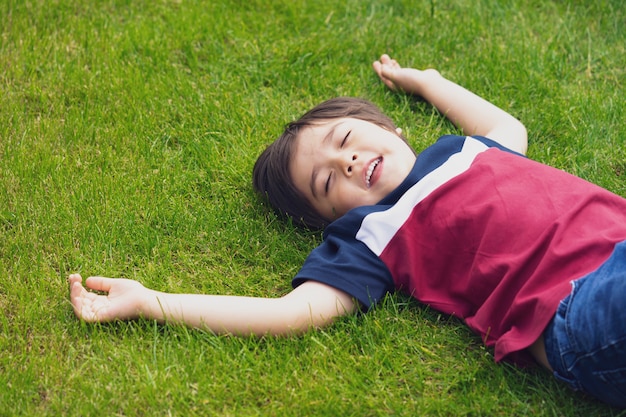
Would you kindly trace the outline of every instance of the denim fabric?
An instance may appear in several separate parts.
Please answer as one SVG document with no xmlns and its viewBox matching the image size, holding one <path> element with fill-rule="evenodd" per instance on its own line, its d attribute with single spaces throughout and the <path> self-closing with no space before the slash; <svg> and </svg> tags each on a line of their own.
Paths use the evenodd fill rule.
<svg viewBox="0 0 626 417">
<path fill-rule="evenodd" d="M 626 241 L 618 244 L 610 258 L 595 271 L 572 283 L 573 289 L 570 295 L 561 301 L 556 314 L 544 332 L 546 352 L 556 378 L 567 383 L 575 390 L 585 392 L 609 404 L 622 408 L 626 408 Z"/>
</svg>

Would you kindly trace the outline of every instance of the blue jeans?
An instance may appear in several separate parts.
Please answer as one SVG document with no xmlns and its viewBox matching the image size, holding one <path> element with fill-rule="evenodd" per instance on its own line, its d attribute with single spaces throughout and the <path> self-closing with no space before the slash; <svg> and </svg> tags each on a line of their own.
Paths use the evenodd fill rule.
<svg viewBox="0 0 626 417">
<path fill-rule="evenodd" d="M 611 405 L 626 409 L 626 241 L 617 244 L 609 259 L 595 271 L 571 283 L 573 287 L 571 294 L 560 302 L 557 313 L 545 330 L 544 334 L 547 357 L 556 378 L 567 383 L 575 390 L 585 392 Z"/>
</svg>

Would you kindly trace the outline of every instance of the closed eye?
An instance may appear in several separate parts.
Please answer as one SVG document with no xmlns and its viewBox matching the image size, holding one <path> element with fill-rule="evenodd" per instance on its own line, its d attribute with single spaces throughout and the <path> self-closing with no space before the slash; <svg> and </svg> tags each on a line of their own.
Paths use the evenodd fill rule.
<svg viewBox="0 0 626 417">
<path fill-rule="evenodd" d="M 343 139 L 340 145 L 340 148 L 344 148 L 343 147 L 348 139 L 349 135 L 350 135 L 351 131 L 348 131 L 346 135 Z"/>
<path fill-rule="evenodd" d="M 330 173 L 325 184 L 325 194 L 328 194 L 330 182 L 331 180 L 332 173 Z"/>
</svg>

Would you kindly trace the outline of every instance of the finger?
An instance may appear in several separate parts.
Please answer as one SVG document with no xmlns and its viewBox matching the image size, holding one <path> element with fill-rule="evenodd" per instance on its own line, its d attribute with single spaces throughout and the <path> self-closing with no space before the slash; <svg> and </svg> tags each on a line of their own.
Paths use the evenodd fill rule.
<svg viewBox="0 0 626 417">
<path fill-rule="evenodd" d="M 373 68 L 375 72 L 376 72 L 379 77 L 381 76 L 381 69 L 382 65 L 380 61 L 374 61 L 373 64 Z"/>
<path fill-rule="evenodd" d="M 85 282 L 86 287 L 92 290 L 105 292 L 109 292 L 115 281 L 115 279 L 103 277 L 89 277 Z"/>
<path fill-rule="evenodd" d="M 389 66 L 393 68 L 399 68 L 400 66 L 396 60 L 391 58 L 389 55 L 385 54 L 381 56 L 380 61 L 382 65 Z"/>
<path fill-rule="evenodd" d="M 382 77 L 389 80 L 391 82 L 395 76 L 396 74 L 396 68 L 389 64 L 383 64 L 380 69 Z"/>
<path fill-rule="evenodd" d="M 396 90 L 396 86 L 389 76 L 389 72 L 387 69 L 388 66 L 383 64 L 379 61 L 375 61 L 373 65 L 375 71 L 381 80 L 386 86 L 392 90 Z"/>
<path fill-rule="evenodd" d="M 89 321 L 91 315 L 87 311 L 86 305 L 89 303 L 87 298 L 89 294 L 83 286 L 81 282 L 74 282 L 71 287 L 70 295 L 70 299 L 75 315 L 79 318 L 84 320 Z"/>
<path fill-rule="evenodd" d="M 402 68 L 399 64 L 396 59 L 392 59 L 389 55 L 385 54 L 383 55 L 382 55 L 380 59 L 380 63 L 384 66 L 386 66 L 389 68 L 395 69 Z"/>
<path fill-rule="evenodd" d="M 74 282 L 82 282 L 82 276 L 79 274 L 71 274 L 68 276 L 68 280 L 70 287 L 70 289 Z"/>
<path fill-rule="evenodd" d="M 384 64 L 380 61 L 376 61 L 372 64 L 374 70 L 380 78 L 384 81 L 383 68 Z"/>
<path fill-rule="evenodd" d="M 384 65 L 389 63 L 391 59 L 388 54 L 382 54 L 379 59 L 373 63 L 375 71 L 380 74 L 380 68 Z"/>
</svg>

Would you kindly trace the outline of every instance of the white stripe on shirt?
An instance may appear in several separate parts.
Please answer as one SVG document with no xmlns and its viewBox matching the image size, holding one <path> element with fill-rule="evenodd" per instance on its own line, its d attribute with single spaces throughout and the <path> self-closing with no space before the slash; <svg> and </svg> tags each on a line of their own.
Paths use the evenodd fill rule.
<svg viewBox="0 0 626 417">
<path fill-rule="evenodd" d="M 477 156 L 490 148 L 481 142 L 471 137 L 467 137 L 461 150 L 452 156 L 441 165 L 426 175 L 406 192 L 397 203 L 387 210 L 373 213 L 365 217 L 359 230 L 356 235 L 356 239 L 362 241 L 379 257 L 393 237 L 409 217 L 414 207 L 429 196 L 435 190 L 448 181 L 468 170 Z"/>
</svg>

